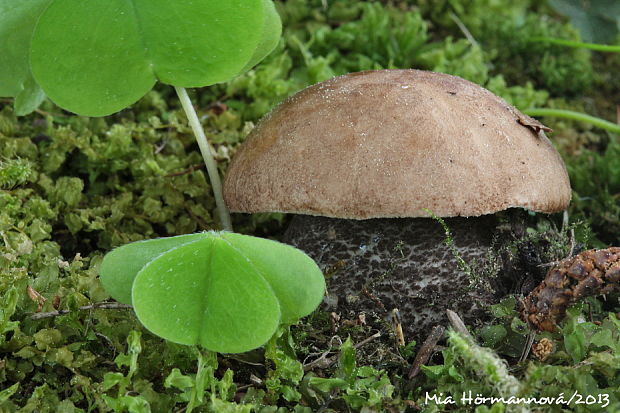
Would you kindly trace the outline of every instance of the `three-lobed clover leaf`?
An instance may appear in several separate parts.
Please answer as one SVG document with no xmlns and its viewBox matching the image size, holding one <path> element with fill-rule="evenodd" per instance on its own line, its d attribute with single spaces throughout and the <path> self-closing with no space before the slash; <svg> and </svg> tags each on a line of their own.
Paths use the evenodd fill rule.
<svg viewBox="0 0 620 413">
<path fill-rule="evenodd" d="M 280 324 L 290 324 L 313 311 L 322 299 L 325 287 L 323 275 L 314 261 L 300 250 L 274 241 L 227 232 L 206 232 L 175 237 L 155 239 L 128 244 L 111 251 L 103 260 L 100 271 L 101 279 L 108 292 L 119 301 L 132 304 L 137 316 L 147 329 L 164 338 L 174 342 L 191 345 L 198 344 L 210 350 L 231 353 L 244 352 L 263 345 L 273 335 Z"/>
<path fill-rule="evenodd" d="M 42 97 L 39 85 L 53 101 L 63 108 L 82 115 L 104 116 L 121 110 L 144 96 L 157 81 L 180 87 L 200 87 L 226 81 L 251 67 L 267 55 L 277 44 L 281 30 L 281 23 L 272 0 L 61 0 L 0 0 L 1 52 L 8 49 L 6 30 L 19 34 L 13 53 L 3 54 L 4 69 L 0 69 L 0 81 L 5 77 L 11 81 L 10 88 L 0 89 L 0 95 L 16 96 L 21 92 L 23 100 L 34 102 Z M 11 73 L 5 66 L 15 69 Z"/>
</svg>

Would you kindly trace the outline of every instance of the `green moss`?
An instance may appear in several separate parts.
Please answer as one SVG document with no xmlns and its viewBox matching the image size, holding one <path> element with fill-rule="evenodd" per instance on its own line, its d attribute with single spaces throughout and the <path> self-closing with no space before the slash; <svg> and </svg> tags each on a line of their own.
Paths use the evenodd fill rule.
<svg viewBox="0 0 620 413">
<path fill-rule="evenodd" d="M 618 202 L 618 197 L 620 193 L 620 143 L 615 139 L 611 139 L 602 153 L 595 150 L 584 149 L 568 167 L 575 195 L 571 207 L 577 217 L 580 217 L 590 223 L 595 235 L 595 245 L 601 246 L 620 243 L 620 206 Z"/>
<path fill-rule="evenodd" d="M 0 101 L 0 276 L 0 412 L 177 411 L 193 400 L 195 411 L 351 411 L 401 409 L 410 404 L 435 412 L 440 408 L 424 404 L 425 391 L 451 393 L 465 389 L 492 395 L 493 387 L 484 367 L 497 361 L 493 354 L 453 338 L 443 354 L 429 360 L 424 379 L 412 385 L 405 378 L 412 355 L 408 350 L 405 361 L 388 334 L 353 350 L 346 336 L 358 344 L 374 334 L 364 325 L 333 331 L 329 314 L 320 311 L 292 330 L 293 342 L 288 336 L 268 350 L 267 358 L 260 352 L 243 355 L 241 360 L 198 353 L 194 349 L 167 343 L 144 332 L 129 310 L 77 310 L 82 306 L 109 299 L 98 281 L 97 271 L 102 255 L 114 246 L 141 239 L 181 234 L 217 227 L 213 201 L 196 144 L 170 88 L 160 84 L 133 107 L 106 118 L 93 119 L 69 115 L 46 101 L 38 112 L 18 120 L 7 101 Z M 258 119 L 286 97 L 311 84 L 350 71 L 384 68 L 417 68 L 453 73 L 484 85 L 518 107 L 545 106 L 584 111 L 612 120 L 620 91 L 616 77 L 618 57 L 527 41 L 535 35 L 577 39 L 579 34 L 538 1 L 470 0 L 368 2 L 348 0 L 291 0 L 277 3 L 285 25 L 284 36 L 275 52 L 254 69 L 226 84 L 191 92 L 208 136 L 214 143 L 221 173 Z M 522 394 L 555 395 L 560 392 L 610 393 L 610 409 L 618 409 L 618 351 L 617 302 L 609 298 L 607 302 L 589 300 L 591 310 L 581 307 L 572 311 L 561 333 L 552 336 L 559 350 L 550 362 L 513 363 L 524 341 L 511 304 L 480 332 L 485 344 L 509 360 Z M 564 154 L 575 190 L 570 222 L 584 221 L 582 226 L 573 225 L 578 242 L 599 246 L 618 242 L 620 215 L 617 197 L 620 188 L 617 139 L 585 124 L 549 119 L 556 132 L 552 137 Z M 513 245 L 508 254 L 525 254 L 533 244 L 542 255 L 526 272 L 567 252 L 568 238 L 546 236 L 554 226 L 533 216 L 527 223 L 530 244 Z M 280 214 L 236 215 L 235 226 L 241 232 L 278 237 L 287 219 Z M 331 347 L 342 355 L 338 365 L 304 374 L 300 370 L 301 362 L 314 360 Z M 40 311 L 71 310 L 69 314 L 33 321 L 30 314 Z M 29 298 L 28 286 L 46 300 Z M 503 411 L 504 406 L 487 407 L 478 411 Z"/>
<path fill-rule="evenodd" d="M 21 185 L 30 181 L 33 174 L 32 166 L 29 161 L 20 158 L 16 158 L 5 161 L 0 161 L 0 188 L 12 188 Z"/>
</svg>

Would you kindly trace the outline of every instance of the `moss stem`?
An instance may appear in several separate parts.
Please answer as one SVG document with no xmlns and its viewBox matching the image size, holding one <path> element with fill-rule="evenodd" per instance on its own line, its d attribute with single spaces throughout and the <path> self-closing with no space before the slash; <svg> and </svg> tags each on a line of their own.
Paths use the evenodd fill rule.
<svg viewBox="0 0 620 413">
<path fill-rule="evenodd" d="M 199 146 L 203 158 L 205 163 L 210 180 L 217 208 L 222 226 L 226 230 L 231 231 L 233 230 L 229 211 L 223 199 L 222 186 L 212 148 L 208 141 L 189 97 L 185 88 L 179 87 L 174 87 L 177 93 Z"/>
</svg>

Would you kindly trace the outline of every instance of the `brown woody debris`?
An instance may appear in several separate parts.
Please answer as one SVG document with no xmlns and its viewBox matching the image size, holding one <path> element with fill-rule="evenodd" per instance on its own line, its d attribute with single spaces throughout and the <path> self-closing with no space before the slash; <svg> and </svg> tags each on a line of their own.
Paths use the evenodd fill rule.
<svg viewBox="0 0 620 413">
<path fill-rule="evenodd" d="M 332 325 L 332 330 L 334 333 L 337 332 L 340 327 L 340 320 L 341 318 L 339 314 L 335 312 L 331 312 L 330 317 L 331 327 Z"/>
<path fill-rule="evenodd" d="M 620 287 L 620 247 L 611 247 L 606 249 L 594 250 L 589 250 L 562 261 L 548 272 L 545 279 L 525 298 L 521 312 L 522 319 L 539 331 L 554 331 L 557 323 L 565 316 L 566 308 L 584 297 L 607 294 Z"/>
<path fill-rule="evenodd" d="M 440 325 L 435 325 L 425 341 L 417 353 L 408 375 L 408 379 L 412 379 L 418 375 L 421 370 L 421 366 L 428 363 L 434 352 L 437 351 L 437 343 L 443 336 L 446 328 Z"/>
<path fill-rule="evenodd" d="M 402 325 L 402 319 L 399 310 L 396 308 L 392 310 L 391 315 L 392 327 L 393 325 L 396 342 L 397 347 L 401 346 L 405 346 L 405 340 Z"/>
</svg>

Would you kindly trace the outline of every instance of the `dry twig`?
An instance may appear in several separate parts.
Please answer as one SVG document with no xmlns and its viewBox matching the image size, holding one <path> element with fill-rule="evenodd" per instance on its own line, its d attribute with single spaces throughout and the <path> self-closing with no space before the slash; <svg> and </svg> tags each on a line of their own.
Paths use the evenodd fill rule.
<svg viewBox="0 0 620 413">
<path fill-rule="evenodd" d="M 192 166 L 184 170 L 167 174 L 165 177 L 173 177 L 180 176 L 192 173 L 197 170 L 202 169 L 205 167 L 205 163 L 201 163 Z"/>
<path fill-rule="evenodd" d="M 79 307 L 78 310 L 83 311 L 87 310 L 100 309 L 130 309 L 134 308 L 130 305 L 114 302 L 103 302 L 90 305 L 84 306 Z M 44 312 L 32 314 L 30 317 L 33 320 L 38 320 L 42 319 L 55 317 L 67 314 L 71 312 L 71 310 L 57 310 L 59 311 Z"/>
<path fill-rule="evenodd" d="M 445 331 L 445 327 L 439 325 L 434 326 L 429 335 L 425 341 L 416 355 L 408 375 L 408 379 L 413 379 L 420 371 L 421 366 L 429 361 L 436 348 L 437 342 L 442 338 Z"/>
<path fill-rule="evenodd" d="M 446 312 L 449 321 L 452 327 L 460 334 L 473 342 L 476 342 L 471 334 L 467 329 L 464 323 L 460 317 L 457 313 L 451 310 L 447 309 Z"/>
<path fill-rule="evenodd" d="M 327 368 L 334 364 L 338 359 L 338 355 L 330 357 L 325 356 L 330 352 L 328 351 L 322 354 L 319 358 L 303 366 L 305 372 L 312 370 L 314 368 L 318 368 L 322 369 Z M 378 332 L 356 344 L 354 346 L 355 349 L 359 348 L 370 342 L 375 339 L 380 337 L 382 333 Z"/>
<path fill-rule="evenodd" d="M 531 331 L 530 332 L 527 337 L 518 362 L 522 362 L 526 360 L 532 348 L 532 346 L 535 340 L 536 334 L 535 332 Z"/>
</svg>

